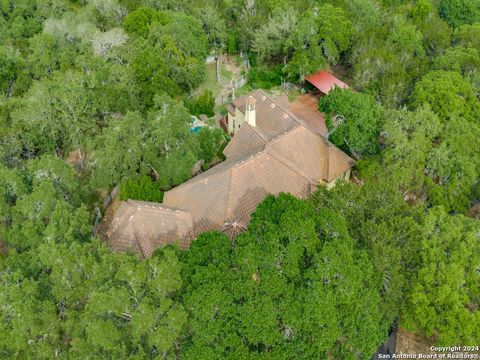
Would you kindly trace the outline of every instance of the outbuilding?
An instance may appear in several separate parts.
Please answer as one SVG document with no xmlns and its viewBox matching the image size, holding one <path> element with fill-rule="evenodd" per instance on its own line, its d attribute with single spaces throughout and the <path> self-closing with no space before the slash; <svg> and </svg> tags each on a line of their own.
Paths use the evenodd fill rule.
<svg viewBox="0 0 480 360">
<path fill-rule="evenodd" d="M 304 79 L 313 86 L 322 96 L 327 94 L 336 86 L 343 88 L 350 88 L 347 84 L 337 78 L 328 71 L 323 70 L 308 76 Z"/>
</svg>

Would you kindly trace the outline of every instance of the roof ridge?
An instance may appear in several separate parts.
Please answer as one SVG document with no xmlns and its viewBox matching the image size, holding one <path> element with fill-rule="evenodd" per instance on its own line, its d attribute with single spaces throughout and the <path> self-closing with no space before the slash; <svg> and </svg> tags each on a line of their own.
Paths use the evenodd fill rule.
<svg viewBox="0 0 480 360">
<path fill-rule="evenodd" d="M 233 174 L 233 168 L 230 168 L 229 170 L 229 174 L 228 185 L 226 190 L 227 194 L 227 199 L 225 207 L 224 212 L 223 222 L 226 223 L 228 217 L 230 206 L 231 199 L 232 195 L 232 192 L 230 191 L 232 180 Z"/>
<path fill-rule="evenodd" d="M 169 206 L 162 203 L 151 202 L 141 201 L 130 199 L 129 200 L 131 201 L 131 205 L 135 206 L 136 208 L 152 210 L 164 211 L 177 214 L 180 213 L 189 213 L 190 211 Z"/>
<path fill-rule="evenodd" d="M 201 181 L 203 178 L 200 179 L 200 176 L 207 174 L 218 166 L 221 166 L 228 162 L 232 160 L 233 159 L 226 159 L 205 171 L 190 178 L 184 182 L 180 184 L 165 192 L 165 195 L 170 192 L 172 192 L 190 185 L 198 181 Z M 219 173 L 214 173 L 211 175 L 212 177 L 217 176 L 223 173 L 224 172 L 228 171 L 229 168 L 227 168 L 223 171 Z M 164 205 L 167 206 L 169 205 Z"/>
<path fill-rule="evenodd" d="M 242 128 L 249 129 L 251 129 L 263 142 L 268 143 L 268 139 L 264 137 L 261 133 L 257 128 L 252 126 L 246 122 L 244 122 L 238 131 L 241 131 Z M 225 152 L 229 147 L 230 146 L 235 146 L 233 145 L 232 145 L 235 138 L 235 135 L 232 139 L 223 150 L 223 154 L 226 155 Z M 245 156 L 245 154 L 244 154 L 240 156 Z M 228 158 L 231 159 L 232 159 L 232 157 Z"/>
<path fill-rule="evenodd" d="M 268 139 L 264 136 L 256 126 L 251 126 L 251 125 L 247 123 L 249 122 L 245 122 L 241 125 L 244 126 L 244 124 L 248 125 L 261 139 L 267 143 L 268 143 Z"/>
<path fill-rule="evenodd" d="M 269 146 L 271 144 L 276 142 L 280 140 L 284 137 L 294 132 L 299 130 L 303 126 L 299 125 L 285 131 L 279 134 L 266 143 L 265 148 Z"/>
<path fill-rule="evenodd" d="M 259 92 L 260 92 L 265 96 L 285 113 L 298 123 L 301 125 L 303 125 L 303 123 L 300 118 L 297 117 L 297 116 L 287 109 L 286 109 L 274 99 L 270 96 L 262 89 L 260 89 Z"/>
<path fill-rule="evenodd" d="M 252 159 L 256 157 L 259 157 L 266 152 L 265 149 L 262 150 L 255 153 L 248 154 L 243 160 L 235 163 L 227 170 L 232 171 L 235 169 L 241 168 L 242 167 L 248 162 Z"/>
<path fill-rule="evenodd" d="M 230 205 L 233 192 L 231 191 L 230 190 L 233 176 L 233 172 L 239 169 L 249 162 L 255 158 L 259 158 L 262 156 L 272 155 L 265 150 L 267 149 L 265 149 L 253 154 L 252 154 L 246 159 L 237 164 L 229 169 L 229 181 L 227 190 L 227 199 L 223 222 L 226 223 L 231 214 L 230 213 Z"/>
</svg>

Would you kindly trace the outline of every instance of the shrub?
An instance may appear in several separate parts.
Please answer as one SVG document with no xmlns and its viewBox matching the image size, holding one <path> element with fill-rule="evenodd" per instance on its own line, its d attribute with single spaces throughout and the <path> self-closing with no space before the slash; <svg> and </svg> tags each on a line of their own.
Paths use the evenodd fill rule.
<svg viewBox="0 0 480 360">
<path fill-rule="evenodd" d="M 252 67 L 248 75 L 250 85 L 254 88 L 258 88 L 269 89 L 273 87 L 281 84 L 282 76 L 282 67 L 280 64 L 279 66 L 273 67 L 260 66 Z"/>
<path fill-rule="evenodd" d="M 214 107 L 215 109 L 215 99 L 211 90 L 205 90 L 197 99 L 187 100 L 185 105 L 189 110 L 191 114 L 198 116 L 204 114 L 212 118 L 215 114 Z"/>
<path fill-rule="evenodd" d="M 157 202 L 163 202 L 163 192 L 159 188 L 152 180 L 149 176 L 143 176 L 141 177 L 127 180 L 121 184 L 120 193 L 120 199 L 125 200 L 130 199 Z"/>
</svg>

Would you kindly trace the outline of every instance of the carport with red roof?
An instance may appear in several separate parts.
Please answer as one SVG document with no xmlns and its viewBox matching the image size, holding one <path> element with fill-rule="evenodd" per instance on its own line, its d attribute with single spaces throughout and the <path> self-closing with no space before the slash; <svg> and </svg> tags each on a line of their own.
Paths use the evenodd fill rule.
<svg viewBox="0 0 480 360">
<path fill-rule="evenodd" d="M 322 95 L 326 95 L 335 87 L 333 86 L 338 86 L 342 88 L 349 88 L 349 86 L 345 83 L 327 71 L 324 70 L 308 76 L 304 79 L 315 87 Z"/>
</svg>

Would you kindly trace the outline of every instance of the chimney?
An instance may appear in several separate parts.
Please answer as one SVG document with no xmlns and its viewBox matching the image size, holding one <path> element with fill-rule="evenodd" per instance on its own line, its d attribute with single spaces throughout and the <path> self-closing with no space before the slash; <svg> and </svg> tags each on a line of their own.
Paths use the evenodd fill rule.
<svg viewBox="0 0 480 360">
<path fill-rule="evenodd" d="M 246 102 L 245 119 L 245 120 L 248 124 L 252 126 L 256 126 L 256 117 L 255 106 L 256 100 L 253 96 L 249 96 L 249 97 Z"/>
</svg>

